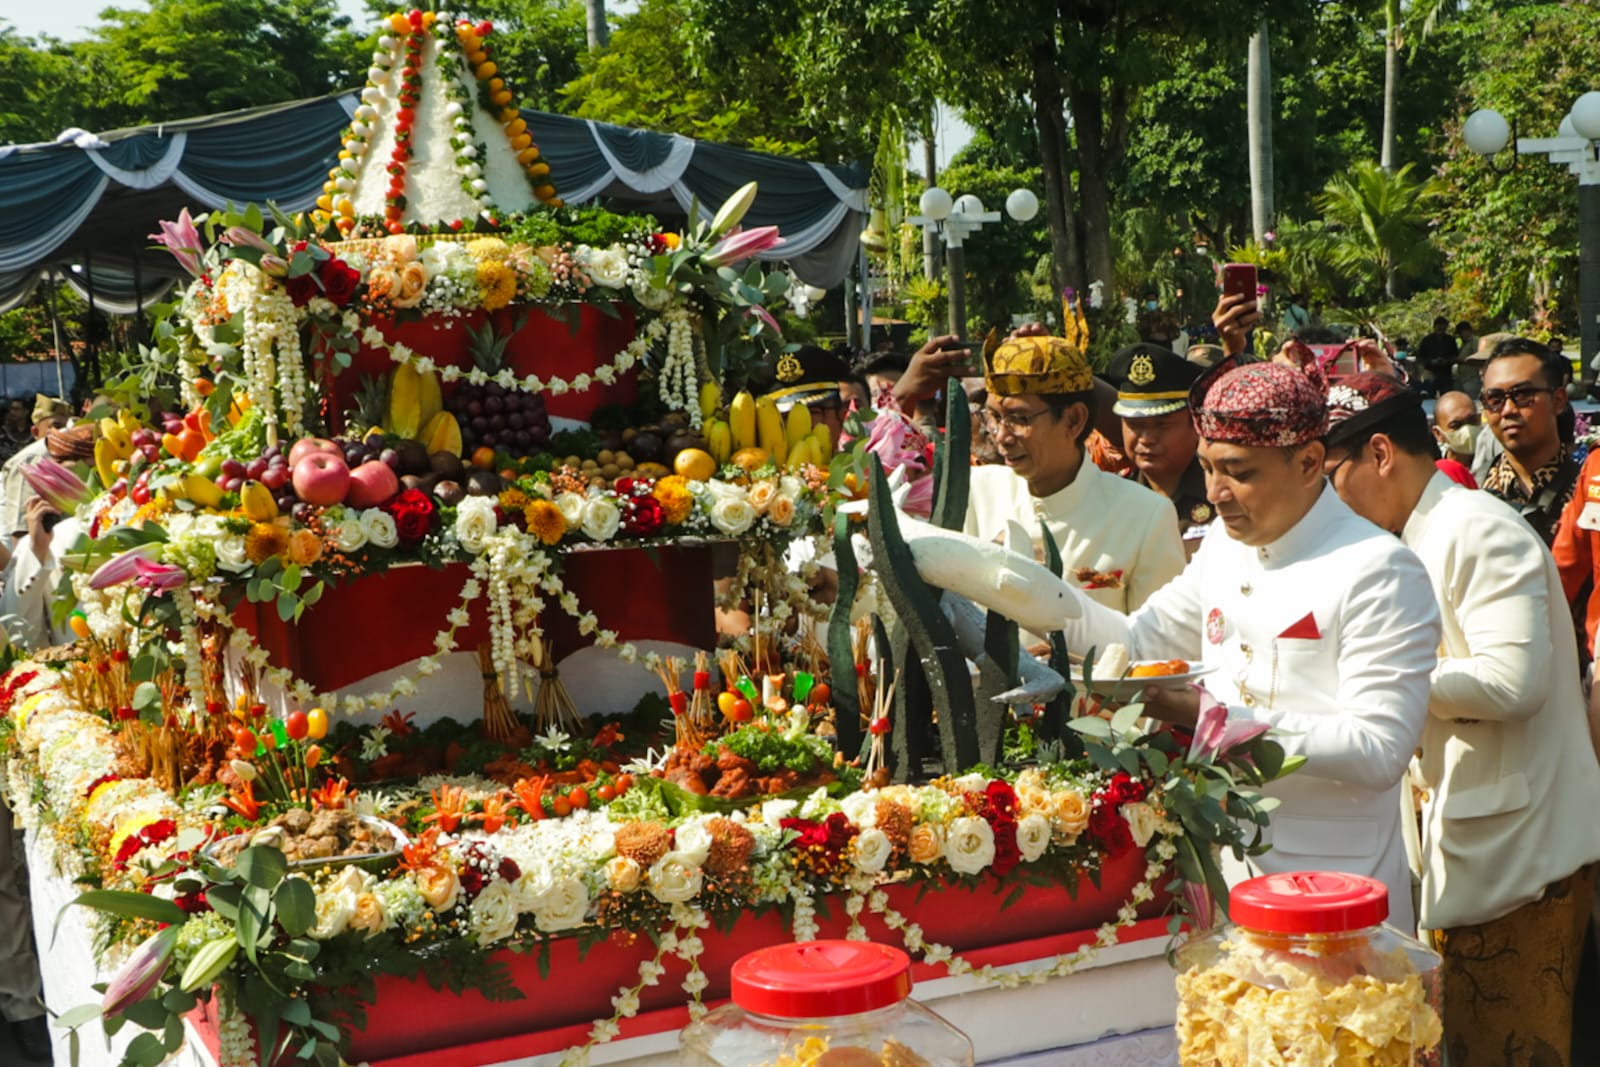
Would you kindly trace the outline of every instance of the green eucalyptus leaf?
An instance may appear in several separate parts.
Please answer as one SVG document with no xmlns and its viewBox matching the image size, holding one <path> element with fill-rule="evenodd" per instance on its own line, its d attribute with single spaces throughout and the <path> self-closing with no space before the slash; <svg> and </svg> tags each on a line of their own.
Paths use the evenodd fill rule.
<svg viewBox="0 0 1600 1067">
<path fill-rule="evenodd" d="M 1136 723 L 1142 714 L 1143 708 L 1141 704 L 1130 704 L 1122 707 L 1113 714 L 1109 727 L 1110 734 L 1119 737 L 1126 734 L 1133 729 Z"/>
<path fill-rule="evenodd" d="M 261 845 L 247 847 L 241 852 L 235 865 L 236 870 L 249 885 L 271 891 L 282 881 L 287 872 L 287 860 L 279 849 Z"/>
<path fill-rule="evenodd" d="M 1100 739 L 1109 739 L 1111 735 L 1111 725 L 1097 716 L 1088 715 L 1075 718 L 1069 721 L 1068 726 L 1075 731 L 1089 737 Z"/>
<path fill-rule="evenodd" d="M 156 1067 L 167 1058 L 168 1053 L 161 1039 L 155 1033 L 142 1033 L 135 1036 L 128 1046 L 124 1056 L 124 1062 L 135 1064 L 139 1067 Z"/>
<path fill-rule="evenodd" d="M 78 1027 L 91 1020 L 101 1018 L 102 1010 L 99 1003 L 87 1003 L 68 1010 L 55 1017 L 51 1022 L 54 1027 L 62 1029 L 70 1029 Z"/>
<path fill-rule="evenodd" d="M 316 924 L 316 904 L 315 893 L 310 884 L 299 878 L 290 878 L 280 883 L 273 897 L 278 923 L 291 938 L 299 937 Z"/>
</svg>

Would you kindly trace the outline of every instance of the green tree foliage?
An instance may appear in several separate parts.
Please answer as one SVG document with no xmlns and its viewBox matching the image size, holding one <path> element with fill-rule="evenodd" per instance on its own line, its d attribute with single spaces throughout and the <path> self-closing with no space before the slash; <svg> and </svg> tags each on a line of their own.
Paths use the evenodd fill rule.
<svg viewBox="0 0 1600 1067">
<path fill-rule="evenodd" d="M 64 128 L 79 124 L 77 112 L 79 103 L 74 63 L 64 46 L 47 40 L 39 41 L 23 37 L 0 20 L 0 143 L 22 143 L 49 140 Z"/>
<path fill-rule="evenodd" d="M 1333 233 L 1331 248 L 1332 261 L 1356 283 L 1358 295 L 1373 301 L 1381 296 L 1397 299 L 1402 281 L 1423 278 L 1437 261 L 1438 253 L 1426 237 L 1432 201 L 1438 194 L 1433 180 L 1416 175 L 1410 163 L 1390 175 L 1374 162 L 1362 162 L 1331 178 L 1318 204 Z"/>
<path fill-rule="evenodd" d="M 1018 187 L 1038 188 L 1039 171 L 962 162 L 959 156 L 939 179 L 961 193 L 977 195 L 989 211 L 1001 211 L 1002 221 L 986 226 L 963 244 L 966 266 L 964 291 L 970 335 L 980 336 L 994 325 L 1008 331 L 1013 313 L 1033 309 L 1034 299 L 1027 285 L 1028 274 L 1049 249 L 1049 241 L 1041 216 L 1028 223 L 1019 223 L 1002 213 L 1007 194 Z"/>
</svg>

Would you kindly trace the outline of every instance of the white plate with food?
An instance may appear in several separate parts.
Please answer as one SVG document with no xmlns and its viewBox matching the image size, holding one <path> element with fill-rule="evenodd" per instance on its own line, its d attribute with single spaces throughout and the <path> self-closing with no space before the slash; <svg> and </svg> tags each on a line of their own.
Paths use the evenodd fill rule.
<svg viewBox="0 0 1600 1067">
<path fill-rule="evenodd" d="M 1111 645 L 1092 663 L 1092 679 L 1087 688 L 1095 695 L 1115 702 L 1130 702 L 1137 699 L 1147 687 L 1154 685 L 1162 688 L 1179 689 L 1211 672 L 1215 667 L 1181 659 L 1130 661 L 1121 645 Z M 1082 682 L 1082 669 L 1080 664 L 1077 681 Z"/>
</svg>

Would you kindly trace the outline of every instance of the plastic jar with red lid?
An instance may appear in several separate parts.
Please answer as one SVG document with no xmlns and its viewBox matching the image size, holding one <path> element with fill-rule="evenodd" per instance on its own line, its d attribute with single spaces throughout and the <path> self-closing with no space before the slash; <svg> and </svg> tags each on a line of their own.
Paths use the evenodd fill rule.
<svg viewBox="0 0 1600 1067">
<path fill-rule="evenodd" d="M 686 1067 L 973 1067 L 973 1047 L 965 1034 L 911 999 L 910 959 L 901 949 L 869 942 L 830 940 L 778 945 L 747 954 L 735 963 L 731 976 L 731 1001 L 682 1030 L 679 1041 L 680 1061 Z"/>
<path fill-rule="evenodd" d="M 1180 1067 L 1249 1067 L 1269 1063 L 1330 1063 L 1398 1067 L 1439 1064 L 1441 1040 L 1439 958 L 1430 948 L 1383 922 L 1388 916 L 1387 888 L 1367 877 L 1333 872 L 1291 872 L 1252 878 L 1230 890 L 1230 923 L 1190 936 L 1176 952 L 1178 1004 L 1177 1027 Z"/>
</svg>

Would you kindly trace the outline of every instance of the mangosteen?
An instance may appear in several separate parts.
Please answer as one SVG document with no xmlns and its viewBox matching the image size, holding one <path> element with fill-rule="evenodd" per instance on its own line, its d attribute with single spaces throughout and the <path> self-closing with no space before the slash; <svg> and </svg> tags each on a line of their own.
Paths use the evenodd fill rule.
<svg viewBox="0 0 1600 1067">
<path fill-rule="evenodd" d="M 421 481 L 419 476 L 412 474 L 405 474 L 400 477 L 399 481 L 402 489 L 416 489 Z"/>
<path fill-rule="evenodd" d="M 485 470 L 475 470 L 468 475 L 467 482 L 467 494 L 475 496 L 497 496 L 503 487 L 501 478 L 496 472 Z"/>
<path fill-rule="evenodd" d="M 458 505 L 465 498 L 466 493 L 458 481 L 450 479 L 442 479 L 433 487 L 433 494 L 442 505 L 450 507 Z"/>
<path fill-rule="evenodd" d="M 442 451 L 433 453 L 430 457 L 430 465 L 432 470 L 445 478 L 459 481 L 464 475 L 464 466 L 460 457 L 450 452 Z"/>
<path fill-rule="evenodd" d="M 629 439 L 625 434 L 620 434 L 615 431 L 605 431 L 598 435 L 599 449 L 614 451 L 621 449 Z"/>
<path fill-rule="evenodd" d="M 400 460 L 400 469 L 406 473 L 421 475 L 431 472 L 430 458 L 426 448 L 420 441 L 405 440 L 398 443 L 396 447 Z"/>
<path fill-rule="evenodd" d="M 663 448 L 663 440 L 657 433 L 641 431 L 628 443 L 628 451 L 638 462 L 655 462 L 659 461 Z"/>
</svg>

